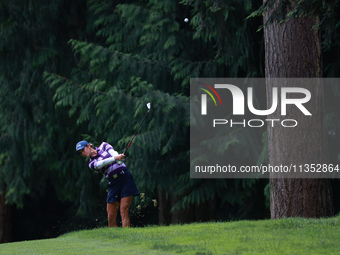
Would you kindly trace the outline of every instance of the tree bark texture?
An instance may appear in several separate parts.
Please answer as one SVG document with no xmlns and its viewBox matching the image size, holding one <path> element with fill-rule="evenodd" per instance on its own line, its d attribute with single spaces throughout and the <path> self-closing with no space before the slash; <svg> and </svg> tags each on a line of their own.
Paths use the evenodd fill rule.
<svg viewBox="0 0 340 255">
<path fill-rule="evenodd" d="M 317 23 L 316 18 L 310 17 L 293 18 L 282 24 L 275 22 L 264 26 L 265 54 L 265 63 L 267 83 L 267 103 L 270 108 L 272 101 L 272 89 L 275 85 L 280 92 L 280 87 L 292 87 L 287 79 L 277 84 L 269 78 L 321 78 L 322 74 L 321 41 L 319 32 L 312 27 Z M 284 119 L 294 119 L 298 121 L 298 126 L 294 128 L 283 128 L 278 125 L 274 127 L 268 127 L 268 142 L 269 164 L 277 166 L 298 165 L 308 163 L 328 163 L 327 142 L 323 126 L 324 112 L 324 101 L 323 86 L 309 83 L 307 79 L 301 79 L 298 86 L 308 89 L 313 97 L 305 106 L 313 115 L 307 118 L 296 106 L 287 107 L 287 114 Z M 331 185 L 328 179 L 286 179 L 277 175 L 270 178 L 271 218 L 296 217 L 323 217 L 333 215 L 333 206 Z M 282 118 L 281 111 L 277 111 L 268 118 L 277 119 Z M 264 15 L 264 23 L 269 18 L 271 10 Z"/>
</svg>

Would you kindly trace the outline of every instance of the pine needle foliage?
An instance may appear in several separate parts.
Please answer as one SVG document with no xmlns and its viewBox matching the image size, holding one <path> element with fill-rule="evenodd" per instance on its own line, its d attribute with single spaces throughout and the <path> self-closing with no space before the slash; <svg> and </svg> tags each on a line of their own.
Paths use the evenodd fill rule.
<svg viewBox="0 0 340 255">
<path fill-rule="evenodd" d="M 57 71 L 61 73 L 68 72 L 63 67 L 73 61 L 66 60 L 71 51 L 65 47 L 69 35 L 60 31 L 66 31 L 82 37 L 81 29 L 77 30 L 73 27 L 81 22 L 83 4 L 77 1 L 65 11 L 66 4 L 64 1 L 55 1 L 48 3 L 41 1 L 1 1 L 0 6 L 0 35 L 2 39 L 0 43 L 0 79 L 1 83 L 0 102 L 1 109 L 0 116 L 0 143 L 2 148 L 1 152 L 0 173 L 0 191 L 5 193 L 6 204 L 15 204 L 21 208 L 24 204 L 25 197 L 33 192 L 43 194 L 46 189 L 55 189 L 60 191 L 60 183 L 68 183 L 67 174 L 63 175 L 64 171 L 55 167 L 59 162 L 59 156 L 67 147 L 67 141 L 61 133 L 68 131 L 62 127 L 70 124 L 71 120 L 66 121 L 62 111 L 55 110 L 52 100 L 53 93 L 48 85 L 41 79 L 44 71 Z M 59 175 L 62 180 L 51 178 Z M 59 199 L 65 199 L 62 195 Z"/>
<path fill-rule="evenodd" d="M 152 109 L 128 153 L 127 164 L 132 172 L 142 192 L 155 195 L 158 189 L 166 190 L 166 196 L 175 195 L 178 200 L 172 211 L 188 208 L 194 205 L 200 205 L 209 200 L 216 199 L 224 203 L 241 203 L 248 192 L 243 190 L 253 186 L 254 180 L 237 181 L 231 180 L 207 181 L 189 179 L 189 78 L 194 77 L 252 77 L 262 76 L 261 57 L 252 54 L 252 49 L 261 45 L 260 34 L 254 35 L 251 31 L 257 24 L 245 19 L 252 9 L 252 1 L 230 1 L 226 2 L 210 1 L 159 1 L 155 0 L 118 3 L 110 1 L 90 1 L 88 3 L 88 19 L 87 30 L 96 35 L 91 41 L 74 38 L 69 41 L 79 65 L 74 67 L 71 76 L 65 77 L 53 72 L 45 72 L 44 80 L 55 90 L 54 101 L 58 109 L 67 109 L 70 117 L 75 117 L 78 126 L 85 126 L 89 135 L 99 141 L 109 141 L 119 152 L 123 152 L 146 110 L 145 104 L 151 101 Z M 234 145 L 223 149 L 232 158 L 239 158 L 244 152 L 250 161 L 256 162 L 257 154 L 250 151 L 260 151 L 248 144 L 253 134 L 244 134 L 237 132 Z M 183 22 L 188 17 L 190 22 Z"/>
<path fill-rule="evenodd" d="M 335 45 L 339 46 L 339 27 L 340 23 L 339 18 L 339 0 L 301 0 L 296 1 L 286 0 L 269 0 L 263 2 L 263 4 L 255 11 L 251 13 L 248 18 L 253 18 L 257 16 L 263 16 L 266 12 L 270 11 L 270 15 L 265 24 L 261 25 L 259 28 L 260 31 L 264 25 L 265 26 L 276 21 L 281 24 L 295 18 L 306 16 L 309 17 L 314 17 L 317 19 L 317 23 L 314 28 L 320 30 L 322 34 L 322 42 L 324 51 L 330 51 L 334 52 L 334 48 L 332 49 Z M 334 78 L 334 73 L 330 75 Z"/>
<path fill-rule="evenodd" d="M 119 152 L 123 152 L 146 111 L 145 103 L 152 102 L 152 109 L 128 152 L 127 164 L 132 172 L 141 191 L 153 197 L 161 192 L 170 201 L 172 197 L 177 198 L 172 203 L 172 211 L 201 206 L 208 201 L 214 201 L 221 207 L 226 204 L 241 204 L 255 192 L 256 184 L 254 180 L 194 180 L 189 178 L 189 79 L 193 77 L 263 77 L 264 57 L 262 31 L 255 32 L 262 23 L 262 18 L 256 15 L 247 19 L 257 8 L 261 14 L 262 1 L 238 0 L 219 1 L 213 0 L 167 0 L 121 1 L 95 0 L 79 1 L 5 0 L 0 3 L 0 98 L 0 192 L 5 193 L 6 203 L 24 206 L 25 198 L 35 192 L 42 194 L 47 190 L 53 189 L 60 201 L 72 201 L 76 213 L 85 217 L 96 210 L 101 201 L 105 201 L 105 179 L 87 168 L 87 161 L 74 155 L 74 145 L 81 139 L 89 140 L 97 146 L 103 141 L 111 143 Z M 216 153 L 225 153 L 232 162 L 245 162 L 249 164 L 266 161 L 266 152 L 261 145 L 263 129 L 253 133 L 240 130 L 234 130 L 222 136 Z M 332 7 L 337 8 L 337 1 L 309 1 L 329 13 L 330 19 L 320 20 L 325 24 L 337 23 L 337 12 L 332 12 Z M 328 26 L 329 33 L 324 32 L 324 48 L 331 52 L 337 47 L 336 32 L 338 26 Z M 328 74 L 338 75 L 337 63 L 328 59 L 334 59 L 334 54 L 329 54 L 325 65 Z M 204 146 L 210 148 L 215 141 L 207 140 Z M 334 112 L 338 104 L 334 103 L 329 112 Z M 330 126 L 339 125 L 330 120 Z"/>
</svg>

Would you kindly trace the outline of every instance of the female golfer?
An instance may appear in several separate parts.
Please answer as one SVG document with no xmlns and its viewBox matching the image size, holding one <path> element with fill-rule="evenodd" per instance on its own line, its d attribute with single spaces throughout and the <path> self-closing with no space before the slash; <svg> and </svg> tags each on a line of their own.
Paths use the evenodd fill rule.
<svg viewBox="0 0 340 255">
<path fill-rule="evenodd" d="M 76 146 L 76 151 L 84 157 L 90 157 L 89 166 L 90 168 L 103 174 L 106 176 L 108 185 L 107 205 L 108 223 L 108 227 L 117 227 L 116 219 L 119 206 L 122 222 L 122 227 L 130 227 L 129 210 L 134 196 L 140 195 L 139 191 L 131 174 L 124 163 L 120 164 L 118 162 L 123 160 L 126 156 L 123 154 L 118 154 L 109 143 L 103 142 L 98 148 L 94 148 L 92 144 L 85 141 L 79 141 Z"/>
</svg>

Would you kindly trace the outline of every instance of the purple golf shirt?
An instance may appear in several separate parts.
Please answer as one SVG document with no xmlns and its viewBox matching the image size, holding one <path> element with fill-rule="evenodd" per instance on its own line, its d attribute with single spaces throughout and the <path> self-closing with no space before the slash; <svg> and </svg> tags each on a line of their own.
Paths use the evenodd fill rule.
<svg viewBox="0 0 340 255">
<path fill-rule="evenodd" d="M 116 161 L 103 167 L 99 169 L 97 167 L 97 162 L 108 158 L 112 157 L 109 152 L 109 150 L 114 150 L 112 146 L 109 143 L 103 142 L 100 146 L 95 148 L 97 151 L 97 155 L 94 157 L 90 157 L 89 166 L 92 169 L 99 172 L 104 174 L 107 178 L 115 174 L 120 172 L 126 168 L 125 164 L 123 163 L 119 165 Z"/>
</svg>

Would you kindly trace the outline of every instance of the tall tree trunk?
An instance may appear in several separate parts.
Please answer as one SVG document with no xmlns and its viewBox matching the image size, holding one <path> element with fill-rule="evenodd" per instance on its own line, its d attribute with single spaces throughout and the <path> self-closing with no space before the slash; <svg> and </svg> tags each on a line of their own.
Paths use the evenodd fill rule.
<svg viewBox="0 0 340 255">
<path fill-rule="evenodd" d="M 312 29 L 317 20 L 312 17 L 302 17 L 293 19 L 280 25 L 276 22 L 267 25 L 264 29 L 266 78 L 315 78 L 322 77 L 321 41 L 319 32 Z M 312 117 L 299 122 L 297 128 L 283 128 L 278 125 L 274 127 L 268 127 L 268 141 L 269 163 L 276 166 L 293 164 L 314 163 L 327 163 L 327 147 L 325 134 L 323 126 L 324 110 L 324 102 L 323 87 L 301 83 L 301 87 L 307 88 L 312 93 L 312 98 L 308 104 L 313 113 Z M 333 207 L 331 185 L 329 179 L 285 179 L 277 176 L 270 179 L 271 218 L 294 217 L 318 217 L 331 216 L 334 212 Z M 301 112 L 297 109 L 290 109 L 286 119 L 302 119 Z M 272 83 L 267 83 L 268 105 L 271 105 L 271 96 Z M 270 116 L 270 118 L 280 119 L 280 111 Z M 270 11 L 265 14 L 264 21 L 269 19 Z M 280 82 L 280 86 L 286 86 Z"/>
</svg>

